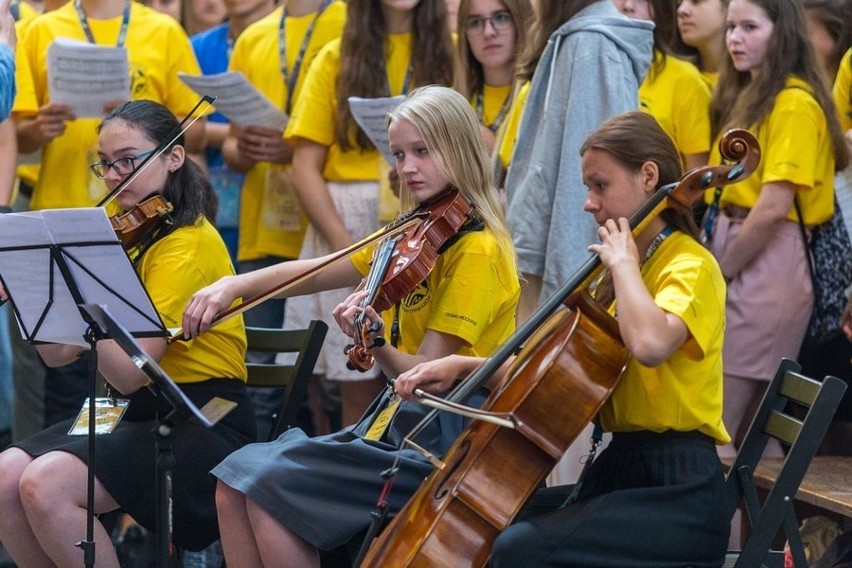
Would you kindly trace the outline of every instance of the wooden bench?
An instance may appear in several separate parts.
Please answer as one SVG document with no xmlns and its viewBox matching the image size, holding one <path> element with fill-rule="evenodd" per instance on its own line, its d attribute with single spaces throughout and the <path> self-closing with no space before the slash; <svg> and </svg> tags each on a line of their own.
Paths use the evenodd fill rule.
<svg viewBox="0 0 852 568">
<path fill-rule="evenodd" d="M 801 483 L 795 498 L 797 502 L 852 518 L 852 457 L 830 456 L 816 456 L 811 460 L 806 474 Z M 760 461 L 753 476 L 754 482 L 757 487 L 767 490 L 771 488 L 783 464 L 783 458 L 767 458 Z M 732 460 L 725 460 L 725 468 L 729 468 Z"/>
</svg>

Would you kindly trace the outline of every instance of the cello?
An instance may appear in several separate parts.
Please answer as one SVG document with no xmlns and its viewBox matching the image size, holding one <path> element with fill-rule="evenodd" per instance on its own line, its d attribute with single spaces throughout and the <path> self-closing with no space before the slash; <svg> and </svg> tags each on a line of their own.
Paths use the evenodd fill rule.
<svg viewBox="0 0 852 568">
<path fill-rule="evenodd" d="M 615 388 L 629 355 L 620 338 L 616 321 L 589 293 L 589 285 L 601 273 L 601 261 L 593 255 L 554 295 L 547 299 L 510 339 L 452 392 L 446 404 L 427 396 L 421 402 L 437 407 L 457 407 L 520 348 L 516 359 L 500 387 L 493 392 L 480 410 L 468 410 L 469 415 L 481 414 L 483 419 L 473 421 L 441 460 L 427 456 L 437 468 L 370 547 L 363 566 L 484 566 L 488 560 L 492 542 L 510 523 L 583 428 L 594 417 Z M 636 235 L 666 207 L 687 208 L 707 189 L 738 181 L 752 173 L 761 156 L 755 138 L 745 130 L 728 131 L 719 143 L 722 156 L 738 163 L 694 169 L 684 175 L 679 182 L 663 187 L 631 217 L 630 225 Z M 407 443 L 413 438 L 434 415 L 434 411 L 408 436 Z"/>
</svg>

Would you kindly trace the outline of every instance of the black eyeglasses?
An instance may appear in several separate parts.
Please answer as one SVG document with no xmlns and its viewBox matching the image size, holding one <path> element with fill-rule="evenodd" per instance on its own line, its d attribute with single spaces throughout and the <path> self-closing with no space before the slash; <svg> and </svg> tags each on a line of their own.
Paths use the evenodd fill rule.
<svg viewBox="0 0 852 568">
<path fill-rule="evenodd" d="M 136 169 L 136 161 L 144 158 L 156 151 L 154 149 L 139 154 L 135 156 L 128 156 L 120 158 L 112 162 L 107 162 L 103 160 L 94 163 L 90 165 L 91 169 L 98 178 L 104 179 L 106 176 L 110 168 L 119 175 L 125 176 L 133 173 Z"/>
<path fill-rule="evenodd" d="M 467 19 L 466 29 L 467 33 L 473 35 L 478 35 L 483 33 L 487 22 L 491 24 L 492 28 L 497 32 L 507 29 L 512 25 L 513 21 L 511 14 L 507 11 L 501 11 L 495 13 L 488 17 L 471 17 Z"/>
</svg>

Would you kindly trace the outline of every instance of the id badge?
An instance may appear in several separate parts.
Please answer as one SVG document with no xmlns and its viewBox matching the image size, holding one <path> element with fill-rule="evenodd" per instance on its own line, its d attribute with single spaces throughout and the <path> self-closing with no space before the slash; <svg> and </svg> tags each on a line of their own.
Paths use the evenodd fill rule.
<svg viewBox="0 0 852 568">
<path fill-rule="evenodd" d="M 395 397 L 377 416 L 367 432 L 364 436 L 365 439 L 375 441 L 379 440 L 383 436 L 387 429 L 400 404 L 400 398 Z"/>
<path fill-rule="evenodd" d="M 266 173 L 263 201 L 264 206 L 263 221 L 264 227 L 268 229 L 295 232 L 301 231 L 303 212 L 293 185 L 290 168 L 277 164 L 269 164 Z"/>
<path fill-rule="evenodd" d="M 128 406 L 130 401 L 126 399 L 112 399 L 104 397 L 95 399 L 95 434 L 109 434 L 114 430 L 121 420 Z M 68 432 L 68 435 L 81 436 L 89 435 L 89 397 L 84 402 L 82 407 L 76 419 Z"/>
</svg>

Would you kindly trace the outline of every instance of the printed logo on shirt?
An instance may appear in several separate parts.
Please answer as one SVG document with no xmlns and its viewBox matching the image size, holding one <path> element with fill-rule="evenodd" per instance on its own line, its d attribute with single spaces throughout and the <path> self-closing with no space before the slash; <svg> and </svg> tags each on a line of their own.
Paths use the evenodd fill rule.
<svg viewBox="0 0 852 568">
<path fill-rule="evenodd" d="M 430 298 L 428 286 L 426 280 L 420 284 L 410 293 L 402 299 L 401 304 L 404 309 L 409 312 L 415 312 L 419 311 L 427 306 Z"/>
<path fill-rule="evenodd" d="M 147 74 L 145 68 L 137 63 L 130 62 L 130 82 L 131 86 L 130 91 L 131 95 L 131 99 L 150 98 L 154 97 L 143 97 L 148 88 Z"/>
</svg>

